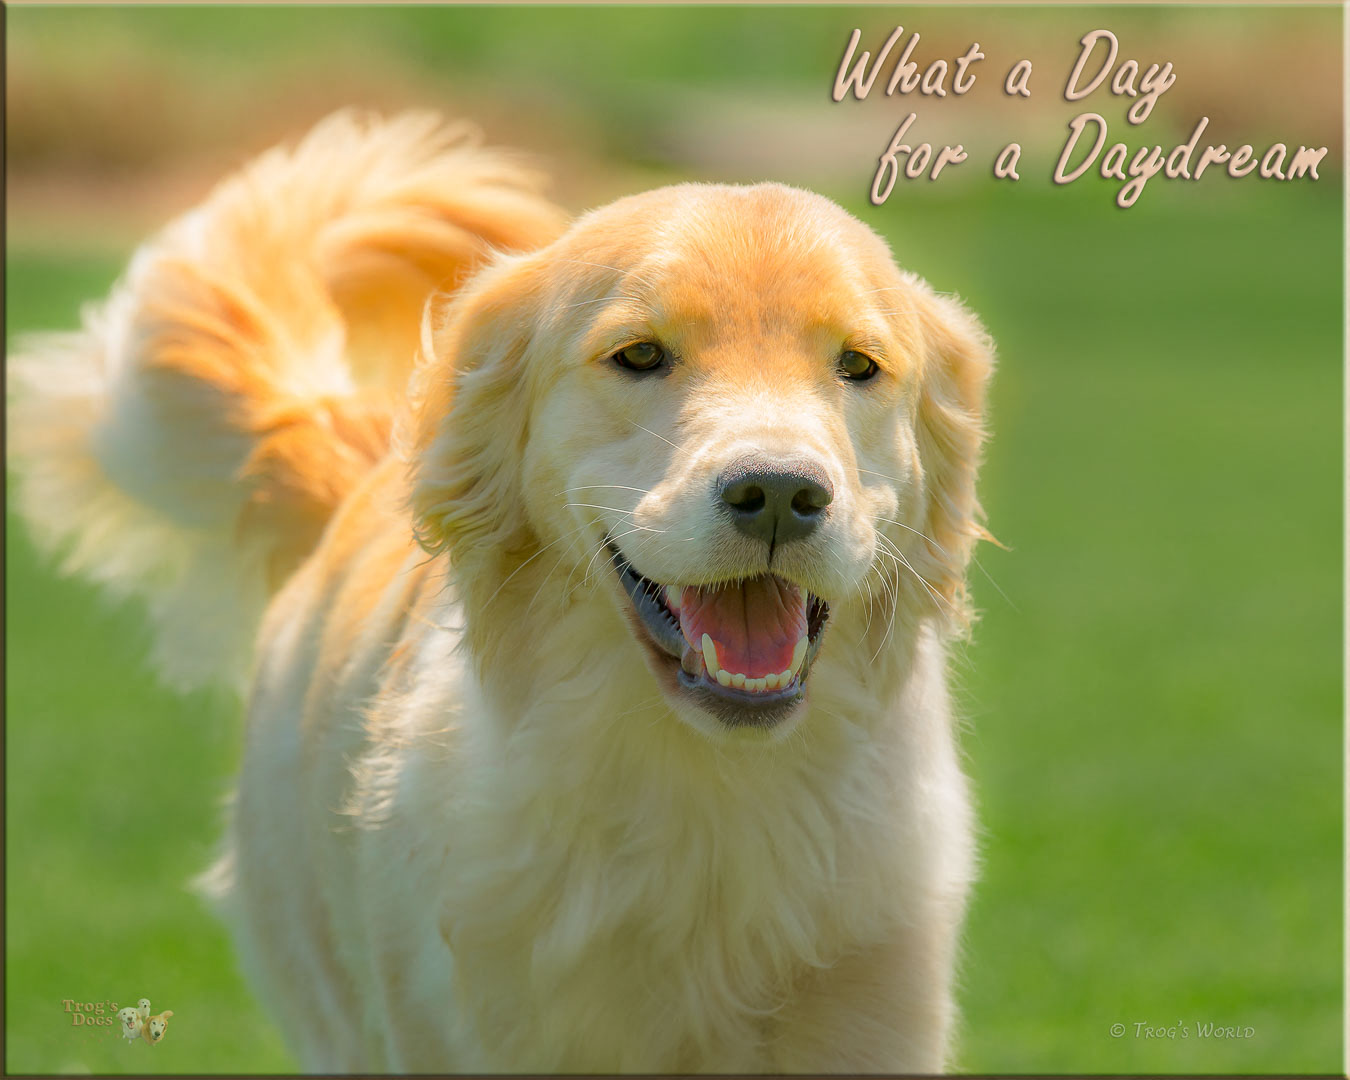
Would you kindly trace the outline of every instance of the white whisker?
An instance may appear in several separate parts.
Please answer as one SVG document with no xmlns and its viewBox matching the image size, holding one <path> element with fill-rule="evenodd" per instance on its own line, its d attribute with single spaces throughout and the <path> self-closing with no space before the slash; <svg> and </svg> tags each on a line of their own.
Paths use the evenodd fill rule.
<svg viewBox="0 0 1350 1080">
<path fill-rule="evenodd" d="M 635 713 L 645 711 L 655 706 L 659 706 L 663 704 L 663 698 L 659 694 L 653 696 L 622 712 L 615 715 L 613 719 L 618 720 Z"/>
<path fill-rule="evenodd" d="M 567 311 L 583 306 L 599 303 L 622 300 L 644 305 L 648 302 L 639 297 L 633 297 L 625 295 L 607 295 L 604 296 L 567 305 L 557 309 L 559 311 Z"/>
<path fill-rule="evenodd" d="M 890 480 L 898 484 L 903 484 L 906 482 L 899 478 L 872 470 L 864 469 L 860 467 L 856 467 L 857 472 L 880 477 L 884 479 Z"/>
<path fill-rule="evenodd" d="M 634 491 L 644 494 L 650 494 L 650 489 L 616 484 L 594 484 L 590 485 L 582 485 L 568 488 L 555 494 L 555 498 L 581 491 L 595 489 L 614 489 Z"/>
<path fill-rule="evenodd" d="M 544 589 L 570 552 L 570 548 L 564 550 L 556 561 L 554 565 L 544 577 L 526 609 L 524 614 L 528 615 Z M 567 593 L 567 584 L 570 584 L 570 574 L 568 582 L 564 584 L 562 599 L 564 605 Z"/>
<path fill-rule="evenodd" d="M 573 507 L 590 508 L 607 511 L 629 518 L 635 512 L 597 504 L 568 502 L 563 505 L 567 507 Z M 657 533 L 664 533 L 668 530 L 642 525 L 629 520 L 628 524 L 639 530 Z"/>
<path fill-rule="evenodd" d="M 635 526 L 625 532 L 615 535 L 607 535 L 605 539 L 600 542 L 595 553 L 591 557 L 587 564 L 587 568 L 582 580 L 582 586 L 585 587 L 589 581 L 592 568 L 596 558 L 600 553 L 609 550 L 607 541 L 613 543 L 617 546 L 617 541 L 639 531 L 654 531 L 659 532 L 663 530 L 648 530 L 643 526 Z"/>
<path fill-rule="evenodd" d="M 565 533 L 541 548 L 528 558 L 523 561 L 502 581 L 494 592 L 485 603 L 483 609 L 483 614 L 490 608 L 493 602 L 511 580 L 537 558 L 552 547 L 578 532 L 579 532 L 593 524 L 588 522 L 569 532 Z"/>
<path fill-rule="evenodd" d="M 569 258 L 565 259 L 559 259 L 558 261 L 612 270 L 617 273 L 626 275 L 630 274 L 639 280 L 646 280 L 632 270 L 626 270 L 607 264 L 603 264 L 586 260 Z"/>
<path fill-rule="evenodd" d="M 919 536 L 925 540 L 944 555 L 948 554 L 945 549 L 932 538 L 926 534 L 898 520 L 883 517 L 879 519 L 888 522 Z"/>
<path fill-rule="evenodd" d="M 893 634 L 896 615 L 899 607 L 898 588 L 886 577 L 878 572 L 878 576 L 887 595 L 889 610 L 887 626 L 875 651 L 868 663 L 874 663 L 881 652 L 890 642 Z M 895 561 L 895 555 L 881 546 L 877 551 Z M 888 543 L 885 537 L 878 534 L 879 539 Z"/>
<path fill-rule="evenodd" d="M 641 430 L 650 434 L 671 446 L 673 448 L 682 453 L 689 453 L 686 449 L 680 446 L 654 431 L 642 425 L 630 420 L 633 424 Z"/>
<path fill-rule="evenodd" d="M 1017 613 L 1021 614 L 1020 610 L 983 566 L 977 557 L 972 554 L 971 558 L 975 565 L 1009 606 Z"/>
<path fill-rule="evenodd" d="M 925 579 L 921 576 L 904 555 L 891 541 L 882 534 L 878 533 L 876 535 L 892 548 L 895 554 L 904 565 L 925 588 L 932 596 L 936 600 L 954 614 L 957 613 L 949 602 L 937 592 L 935 588 Z"/>
</svg>

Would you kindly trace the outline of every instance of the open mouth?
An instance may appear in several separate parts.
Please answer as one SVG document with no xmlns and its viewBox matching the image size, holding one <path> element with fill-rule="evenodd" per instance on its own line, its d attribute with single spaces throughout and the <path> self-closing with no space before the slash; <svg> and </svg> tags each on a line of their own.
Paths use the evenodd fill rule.
<svg viewBox="0 0 1350 1080">
<path fill-rule="evenodd" d="M 827 602 L 773 573 L 709 585 L 661 584 L 638 573 L 612 541 L 606 541 L 615 569 L 657 659 L 669 665 L 677 688 L 696 697 L 699 704 L 731 726 L 773 726 L 804 697 L 806 681 L 829 615 Z"/>
</svg>

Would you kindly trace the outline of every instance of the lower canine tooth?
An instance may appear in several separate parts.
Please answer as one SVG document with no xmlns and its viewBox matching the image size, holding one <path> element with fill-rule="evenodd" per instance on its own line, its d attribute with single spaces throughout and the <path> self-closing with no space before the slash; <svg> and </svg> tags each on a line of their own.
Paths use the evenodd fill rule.
<svg viewBox="0 0 1350 1080">
<path fill-rule="evenodd" d="M 720 669 L 715 644 L 709 635 L 706 633 L 702 635 L 701 645 L 707 672 L 714 677 Z"/>
<path fill-rule="evenodd" d="M 792 679 L 793 675 L 792 670 L 786 670 L 778 675 L 779 687 L 786 687 Z"/>
<path fill-rule="evenodd" d="M 805 657 L 808 647 L 808 637 L 804 635 L 797 643 L 794 649 L 789 670 L 790 673 L 795 674 L 801 667 Z"/>
<path fill-rule="evenodd" d="M 716 676 L 718 683 L 724 687 L 730 686 L 732 682 L 732 677 L 730 673 L 725 670 L 718 670 Z"/>
</svg>

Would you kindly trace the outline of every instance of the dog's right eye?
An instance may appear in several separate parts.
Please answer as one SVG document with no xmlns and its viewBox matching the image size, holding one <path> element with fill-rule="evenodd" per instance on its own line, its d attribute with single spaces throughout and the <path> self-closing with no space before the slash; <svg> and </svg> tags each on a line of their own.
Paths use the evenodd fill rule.
<svg viewBox="0 0 1350 1080">
<path fill-rule="evenodd" d="M 645 372 L 659 368 L 665 360 L 666 354 L 660 346 L 651 342 L 639 342 L 616 352 L 612 358 L 615 363 L 630 370 Z"/>
</svg>

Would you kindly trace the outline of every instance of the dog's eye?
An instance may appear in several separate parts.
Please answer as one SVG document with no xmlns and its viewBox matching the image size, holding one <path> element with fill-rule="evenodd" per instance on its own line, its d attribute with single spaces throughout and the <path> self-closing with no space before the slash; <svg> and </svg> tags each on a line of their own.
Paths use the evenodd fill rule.
<svg viewBox="0 0 1350 1080">
<path fill-rule="evenodd" d="M 840 354 L 837 364 L 840 374 L 848 379 L 856 381 L 865 381 L 870 379 L 878 373 L 878 366 L 869 356 L 854 350 L 846 350 Z"/>
<path fill-rule="evenodd" d="M 612 358 L 619 366 L 636 371 L 651 371 L 661 366 L 667 357 L 664 351 L 658 344 L 650 342 L 639 342 L 623 349 L 614 354 Z"/>
</svg>

